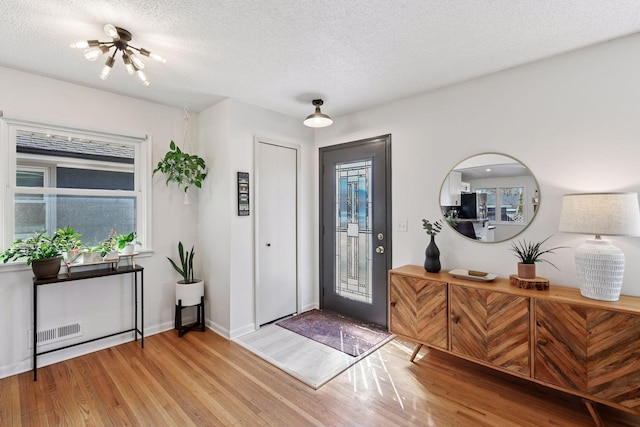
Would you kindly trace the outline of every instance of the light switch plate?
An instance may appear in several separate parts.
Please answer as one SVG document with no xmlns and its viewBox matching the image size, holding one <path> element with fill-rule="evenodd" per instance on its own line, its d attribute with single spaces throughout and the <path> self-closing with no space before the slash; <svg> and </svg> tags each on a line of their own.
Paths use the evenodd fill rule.
<svg viewBox="0 0 640 427">
<path fill-rule="evenodd" d="M 396 221 L 396 231 L 401 232 L 407 232 L 408 230 L 408 220 L 406 219 L 400 219 Z"/>
</svg>

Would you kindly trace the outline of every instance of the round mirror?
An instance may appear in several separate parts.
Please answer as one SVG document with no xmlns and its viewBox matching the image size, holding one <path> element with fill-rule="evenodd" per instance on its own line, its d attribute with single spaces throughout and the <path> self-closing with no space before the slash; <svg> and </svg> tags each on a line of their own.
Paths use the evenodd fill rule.
<svg viewBox="0 0 640 427">
<path fill-rule="evenodd" d="M 510 239 L 522 232 L 534 220 L 540 200 L 539 186 L 531 171 L 523 164 L 513 157 L 496 153 L 483 153 L 466 159 L 454 167 L 446 177 L 441 187 L 440 204 L 445 221 L 462 236 L 480 242 L 498 242 Z"/>
</svg>

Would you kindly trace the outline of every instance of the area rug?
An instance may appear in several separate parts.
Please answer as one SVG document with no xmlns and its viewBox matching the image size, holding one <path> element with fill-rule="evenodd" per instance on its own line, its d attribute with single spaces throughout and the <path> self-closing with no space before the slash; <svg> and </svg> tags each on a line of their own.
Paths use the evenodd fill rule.
<svg viewBox="0 0 640 427">
<path fill-rule="evenodd" d="M 278 322 L 276 325 L 333 348 L 354 357 L 366 353 L 371 349 L 388 340 L 393 336 L 379 327 L 321 310 L 314 309 Z"/>
<path fill-rule="evenodd" d="M 365 368 L 356 368 L 362 361 L 391 340 L 393 336 L 373 347 L 366 352 L 354 357 L 328 346 L 276 325 L 266 325 L 255 331 L 234 339 L 235 342 L 271 364 L 312 388 L 317 389 L 345 371 L 355 369 L 349 375 L 350 380 L 355 379 L 359 373 L 361 369 L 372 369 L 368 364 Z"/>
</svg>

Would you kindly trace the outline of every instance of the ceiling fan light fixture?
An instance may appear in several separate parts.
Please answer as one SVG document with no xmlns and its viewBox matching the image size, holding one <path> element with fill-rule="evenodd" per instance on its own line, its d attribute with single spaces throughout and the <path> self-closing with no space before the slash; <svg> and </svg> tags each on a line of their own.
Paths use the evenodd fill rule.
<svg viewBox="0 0 640 427">
<path fill-rule="evenodd" d="M 142 59 L 132 51 L 132 49 L 136 51 L 141 55 L 149 57 L 155 61 L 161 63 L 166 63 L 166 59 L 161 56 L 143 48 L 138 48 L 129 44 L 132 38 L 131 33 L 123 28 L 117 27 L 111 24 L 106 24 L 103 29 L 106 35 L 112 39 L 111 41 L 87 40 L 75 41 L 70 44 L 71 48 L 78 49 L 85 49 L 84 55 L 87 60 L 94 61 L 114 48 L 113 52 L 108 58 L 99 76 L 103 80 L 108 78 L 115 61 L 115 57 L 118 52 L 122 52 L 122 59 L 127 71 L 129 75 L 137 74 L 143 85 L 148 86 L 149 82 L 145 74 L 141 71 L 146 65 Z"/>
<path fill-rule="evenodd" d="M 314 128 L 320 128 L 330 126 L 334 121 L 327 115 L 322 113 L 320 108 L 323 104 L 323 99 L 316 99 L 311 102 L 315 107 L 315 111 L 312 115 L 307 116 L 303 123 L 306 126 Z"/>
</svg>

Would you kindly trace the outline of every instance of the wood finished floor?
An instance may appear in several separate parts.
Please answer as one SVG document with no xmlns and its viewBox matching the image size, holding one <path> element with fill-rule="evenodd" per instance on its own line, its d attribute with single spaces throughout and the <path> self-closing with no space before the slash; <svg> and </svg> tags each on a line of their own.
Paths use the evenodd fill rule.
<svg viewBox="0 0 640 427">
<path fill-rule="evenodd" d="M 592 418 L 578 398 L 510 377 L 433 350 L 422 350 L 415 364 L 408 361 L 412 348 L 411 344 L 394 340 L 317 390 L 310 388 L 234 343 L 208 330 L 204 333 L 192 332 L 181 338 L 173 331 L 147 337 L 144 350 L 133 342 L 39 369 L 37 382 L 33 382 L 31 372 L 0 380 L 0 426 L 193 426 L 298 426 L 315 425 L 338 426 L 396 426 L 409 425 L 434 426 L 593 426 Z M 640 417 L 612 409 L 598 406 L 607 426 L 640 426 Z"/>
</svg>

